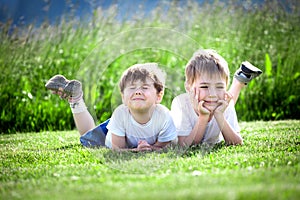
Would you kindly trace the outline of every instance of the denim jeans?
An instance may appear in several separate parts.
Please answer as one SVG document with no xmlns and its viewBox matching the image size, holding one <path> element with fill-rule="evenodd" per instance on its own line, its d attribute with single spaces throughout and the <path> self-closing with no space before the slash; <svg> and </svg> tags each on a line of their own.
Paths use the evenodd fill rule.
<svg viewBox="0 0 300 200">
<path fill-rule="evenodd" d="M 109 118 L 108 120 L 107 120 L 103 122 L 93 129 L 89 131 L 80 137 L 80 141 L 83 146 L 88 147 L 105 147 L 105 139 L 108 131 L 106 127 L 110 120 Z"/>
</svg>

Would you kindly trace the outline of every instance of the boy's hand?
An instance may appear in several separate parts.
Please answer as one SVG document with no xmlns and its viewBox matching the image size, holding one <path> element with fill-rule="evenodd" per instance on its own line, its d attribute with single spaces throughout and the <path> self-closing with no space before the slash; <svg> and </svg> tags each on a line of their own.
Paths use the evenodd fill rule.
<svg viewBox="0 0 300 200">
<path fill-rule="evenodd" d="M 198 115 L 201 114 L 207 115 L 211 113 L 210 112 L 207 108 L 205 108 L 203 104 L 204 104 L 204 101 L 199 101 L 200 92 L 199 89 L 195 88 L 193 88 L 191 92 L 190 90 L 190 97 L 192 104 L 192 105 L 194 109 Z"/>
<path fill-rule="evenodd" d="M 197 114 L 199 114 L 199 99 L 198 101 L 199 94 L 199 90 L 195 89 L 197 88 L 192 88 L 189 92 L 190 98 L 192 105 L 192 106 Z"/>
<path fill-rule="evenodd" d="M 203 106 L 204 102 L 202 99 L 198 104 L 198 109 L 199 113 L 203 114 L 204 115 L 208 115 L 212 113 L 208 110 L 208 109 Z"/>
<path fill-rule="evenodd" d="M 233 97 L 230 93 L 226 92 L 225 95 L 225 99 L 223 100 L 219 100 L 218 103 L 220 104 L 214 111 L 214 115 L 223 114 L 227 107 L 228 107 L 229 103 Z"/>
<path fill-rule="evenodd" d="M 140 151 L 152 151 L 151 145 L 147 143 L 148 142 L 144 140 L 140 140 L 138 143 L 137 150 Z"/>
</svg>

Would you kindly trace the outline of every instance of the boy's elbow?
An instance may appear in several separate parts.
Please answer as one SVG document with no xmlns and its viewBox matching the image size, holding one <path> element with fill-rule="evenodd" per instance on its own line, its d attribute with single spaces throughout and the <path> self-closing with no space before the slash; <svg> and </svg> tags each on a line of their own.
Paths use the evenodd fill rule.
<svg viewBox="0 0 300 200">
<path fill-rule="evenodd" d="M 243 145 L 243 139 L 239 139 L 241 140 L 238 140 L 236 144 L 233 145 Z"/>
<path fill-rule="evenodd" d="M 186 146 L 185 142 L 182 140 L 178 140 L 178 142 L 179 146 L 183 147 Z"/>
<path fill-rule="evenodd" d="M 112 145 L 111 149 L 115 151 L 121 150 L 120 149 L 120 148 L 114 145 Z"/>
<path fill-rule="evenodd" d="M 238 134 L 233 142 L 233 145 L 243 145 L 243 141 L 242 137 Z"/>
<path fill-rule="evenodd" d="M 229 145 L 243 145 L 243 139 L 242 138 L 238 138 L 235 140 L 231 141 L 227 141 L 226 144 Z"/>
<path fill-rule="evenodd" d="M 237 145 L 243 145 L 243 138 L 240 136 L 239 135 Z"/>
<path fill-rule="evenodd" d="M 179 136 L 178 138 L 178 142 L 179 146 L 184 147 L 188 147 L 191 145 L 187 143 L 186 138 L 185 136 Z"/>
<path fill-rule="evenodd" d="M 243 143 L 243 139 L 241 137 L 241 141 L 240 145 L 241 145 L 245 144 Z"/>
</svg>

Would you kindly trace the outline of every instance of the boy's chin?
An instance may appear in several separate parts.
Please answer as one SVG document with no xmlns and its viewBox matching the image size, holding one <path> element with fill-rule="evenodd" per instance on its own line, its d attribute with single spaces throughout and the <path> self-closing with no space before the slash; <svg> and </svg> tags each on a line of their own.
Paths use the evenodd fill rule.
<svg viewBox="0 0 300 200">
<path fill-rule="evenodd" d="M 210 111 L 211 112 L 212 112 L 219 106 L 217 105 L 213 106 L 215 105 L 205 105 L 204 107 Z"/>
</svg>

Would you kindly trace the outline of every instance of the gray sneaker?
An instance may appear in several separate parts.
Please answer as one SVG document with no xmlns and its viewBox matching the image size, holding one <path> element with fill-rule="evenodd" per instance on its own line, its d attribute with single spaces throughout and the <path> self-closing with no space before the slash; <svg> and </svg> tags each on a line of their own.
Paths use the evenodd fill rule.
<svg viewBox="0 0 300 200">
<path fill-rule="evenodd" d="M 48 81 L 45 85 L 46 88 L 48 89 L 56 92 L 60 90 L 60 89 L 64 89 L 67 84 L 69 81 L 62 75 L 56 75 L 54 76 L 49 80 Z"/>
<path fill-rule="evenodd" d="M 261 74 L 262 74 L 262 71 L 254 66 L 249 62 L 248 61 L 244 61 L 240 66 L 240 68 L 235 72 L 234 77 L 238 80 L 246 85 L 248 83 L 253 79 L 257 77 Z"/>
<path fill-rule="evenodd" d="M 73 100 L 71 101 L 77 101 L 75 100 L 82 97 L 82 85 L 80 81 L 76 80 L 70 80 L 66 85 L 64 89 L 64 93 L 69 97 Z"/>
<path fill-rule="evenodd" d="M 45 85 L 46 88 L 53 91 L 55 94 L 59 94 L 61 98 L 67 98 L 68 100 L 73 102 L 74 101 L 79 100 L 82 96 L 82 85 L 80 81 L 76 80 L 70 80 L 66 79 L 63 75 L 56 75 L 52 77 Z"/>
</svg>

